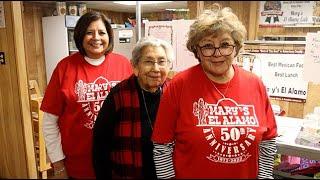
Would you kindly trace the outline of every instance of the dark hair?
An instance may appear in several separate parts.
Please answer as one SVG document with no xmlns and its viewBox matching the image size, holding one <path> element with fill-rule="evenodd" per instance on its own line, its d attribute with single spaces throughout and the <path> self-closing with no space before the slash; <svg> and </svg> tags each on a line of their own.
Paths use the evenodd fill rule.
<svg viewBox="0 0 320 180">
<path fill-rule="evenodd" d="M 101 19 L 105 25 L 109 37 L 109 41 L 107 49 L 105 53 L 106 54 L 112 52 L 114 45 L 114 37 L 112 28 L 106 16 L 102 13 L 95 11 L 90 11 L 80 17 L 80 19 L 78 20 L 74 30 L 74 39 L 76 46 L 81 54 L 84 55 L 86 55 L 85 49 L 84 49 L 82 44 L 83 42 L 84 37 L 86 34 L 87 29 L 92 22 L 95 21 L 99 20 Z"/>
</svg>

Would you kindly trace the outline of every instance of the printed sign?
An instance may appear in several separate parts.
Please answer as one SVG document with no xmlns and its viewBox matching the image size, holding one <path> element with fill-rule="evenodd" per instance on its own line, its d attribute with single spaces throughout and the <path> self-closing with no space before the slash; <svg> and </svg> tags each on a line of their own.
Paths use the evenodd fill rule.
<svg viewBox="0 0 320 180">
<path fill-rule="evenodd" d="M 126 30 L 119 30 L 119 38 L 132 38 L 133 36 L 133 30 L 129 29 L 124 29 Z"/>
<path fill-rule="evenodd" d="M 308 81 L 303 81 L 303 69 L 304 65 L 303 62 L 304 58 L 304 54 L 282 54 L 256 53 L 256 58 L 255 58 L 252 72 L 256 73 L 257 75 L 261 77 L 266 87 L 269 96 L 275 99 L 292 101 L 299 102 L 305 102 L 307 97 L 308 87 Z"/>
<path fill-rule="evenodd" d="M 150 21 L 145 24 L 145 36 L 151 36 L 164 40 L 168 42 L 172 45 L 174 45 L 173 39 L 174 35 L 172 21 L 153 21 L 155 22 Z"/>
<path fill-rule="evenodd" d="M 298 25 L 309 24 L 311 25 L 320 23 L 320 2 L 314 1 L 260 1 L 260 20 L 259 27 L 268 26 L 273 26 L 294 25 Z"/>
</svg>

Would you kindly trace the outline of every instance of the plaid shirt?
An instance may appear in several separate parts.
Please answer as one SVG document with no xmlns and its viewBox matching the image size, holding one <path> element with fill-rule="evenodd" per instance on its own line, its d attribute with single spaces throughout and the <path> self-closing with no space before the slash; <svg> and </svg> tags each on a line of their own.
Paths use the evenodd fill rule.
<svg viewBox="0 0 320 180">
<path fill-rule="evenodd" d="M 95 123 L 93 135 L 94 136 L 93 147 L 93 163 L 97 178 L 104 177 L 110 178 L 137 179 L 143 178 L 142 165 L 141 117 L 138 91 L 139 88 L 136 84 L 134 74 L 132 76 L 116 85 L 111 91 L 107 97 L 102 107 Z"/>
</svg>

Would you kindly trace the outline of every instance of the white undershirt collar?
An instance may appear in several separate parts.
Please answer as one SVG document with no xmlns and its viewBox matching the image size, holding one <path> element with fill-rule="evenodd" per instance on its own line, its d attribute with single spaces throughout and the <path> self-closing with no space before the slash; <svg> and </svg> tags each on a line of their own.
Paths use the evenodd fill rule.
<svg viewBox="0 0 320 180">
<path fill-rule="evenodd" d="M 84 59 L 90 64 L 96 66 L 100 66 L 98 65 L 102 64 L 105 59 L 105 55 L 101 56 L 101 57 L 97 59 L 93 59 L 86 56 L 84 56 Z"/>
</svg>

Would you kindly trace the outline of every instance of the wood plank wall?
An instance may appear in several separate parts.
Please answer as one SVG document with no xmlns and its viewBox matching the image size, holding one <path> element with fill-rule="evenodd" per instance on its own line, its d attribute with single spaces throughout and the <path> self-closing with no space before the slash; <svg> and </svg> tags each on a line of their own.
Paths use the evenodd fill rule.
<svg viewBox="0 0 320 180">
<path fill-rule="evenodd" d="M 25 46 L 26 50 L 26 58 L 28 77 L 29 80 L 35 80 L 38 82 L 42 95 L 46 87 L 47 82 L 46 81 L 46 72 L 44 50 L 43 46 L 42 21 L 41 17 L 47 16 L 51 16 L 55 8 L 55 6 L 48 4 L 38 4 L 25 1 L 27 2 L 23 2 L 23 22 Z"/>
<path fill-rule="evenodd" d="M 110 20 L 111 18 L 111 23 L 118 24 L 124 24 L 125 20 L 126 22 L 128 17 L 129 18 L 131 16 L 135 16 L 135 13 L 129 13 L 117 12 L 101 10 L 96 9 L 92 9 L 88 8 L 88 11 L 94 10 L 100 12 L 104 13 Z"/>
<path fill-rule="evenodd" d="M 5 28 L 0 28 L 0 51 L 5 53 L 6 65 L 0 65 L 0 144 L 0 178 L 25 178 L 23 179 L 32 178 L 36 178 L 35 173 L 36 173 L 35 160 L 33 150 L 30 158 L 29 154 L 31 145 L 33 149 L 33 144 L 26 144 L 25 137 L 32 141 L 32 136 L 25 136 L 30 132 L 31 126 L 26 130 L 26 126 L 32 122 L 26 123 L 23 121 L 29 119 L 23 116 L 30 116 L 30 113 L 24 111 L 22 107 L 24 105 L 28 106 L 27 97 L 22 96 L 20 95 L 29 89 L 27 87 L 23 88 L 27 83 L 25 79 L 19 79 L 23 76 L 25 78 L 26 74 L 24 62 L 24 53 L 17 49 L 23 45 L 21 35 L 21 15 L 19 11 L 21 10 L 19 2 L 5 1 L 4 0 Z M 30 162 L 33 157 L 33 163 L 30 164 Z M 33 167 L 29 168 L 28 167 L 33 164 Z"/>
<path fill-rule="evenodd" d="M 29 35 L 25 36 L 27 47 L 26 55 L 29 79 L 37 79 L 43 93 L 46 83 L 45 81 L 44 58 L 42 40 L 41 17 L 53 12 L 55 7 L 54 4 L 50 6 L 45 6 L 38 3 L 24 2 L 24 22 L 25 32 Z M 244 24 L 248 31 L 248 39 L 252 40 L 260 38 L 263 36 L 276 35 L 288 35 L 305 36 L 309 32 L 315 32 L 320 30 L 320 28 L 269 28 L 265 27 L 261 28 L 258 25 L 259 1 L 204 1 L 204 9 L 210 9 L 213 3 L 218 3 L 225 7 L 231 7 L 235 13 Z M 315 92 L 320 92 L 320 85 L 309 84 L 309 95 L 306 103 L 300 104 L 277 101 L 273 103 L 279 103 L 285 109 L 287 109 L 287 115 L 294 117 L 302 117 L 308 113 L 312 112 L 314 106 L 319 106 L 320 104 L 319 99 Z M 130 16 L 136 14 L 130 13 L 122 13 L 106 11 L 101 11 L 104 13 L 113 21 L 111 22 L 122 24 Z M 197 10 L 197 1 L 188 1 L 188 7 L 190 10 L 187 15 L 185 14 L 182 16 L 192 19 L 196 18 Z M 166 17 L 165 13 L 147 13 L 142 16 L 147 17 L 151 20 L 162 20 Z M 159 19 L 155 18 L 159 16 Z"/>
</svg>

